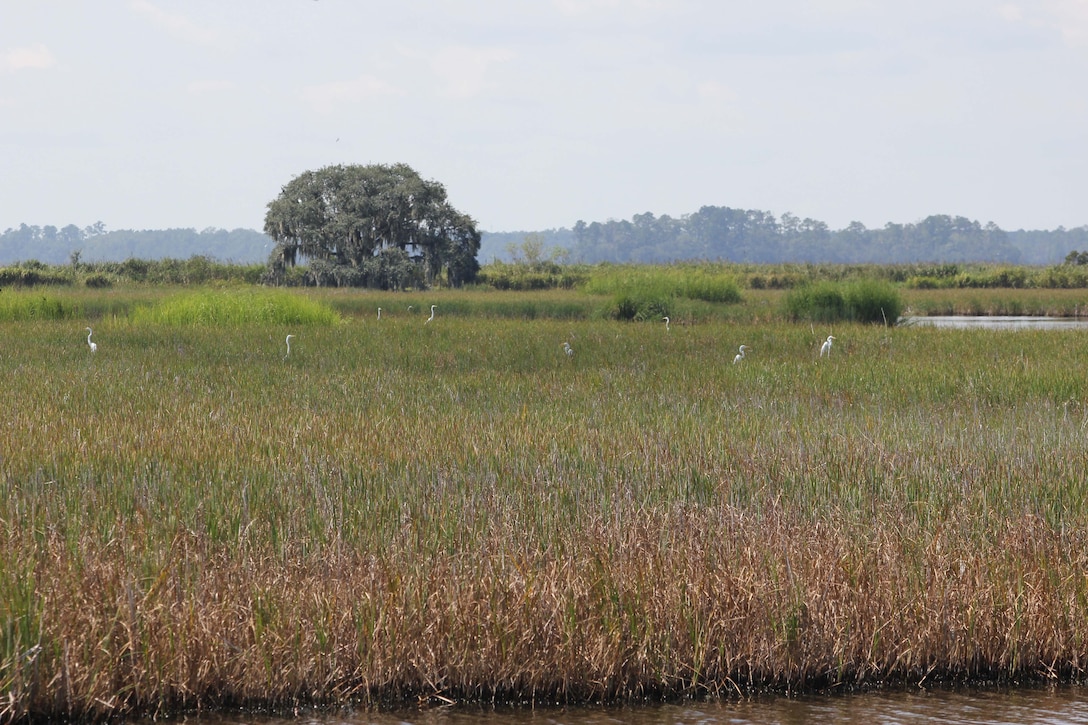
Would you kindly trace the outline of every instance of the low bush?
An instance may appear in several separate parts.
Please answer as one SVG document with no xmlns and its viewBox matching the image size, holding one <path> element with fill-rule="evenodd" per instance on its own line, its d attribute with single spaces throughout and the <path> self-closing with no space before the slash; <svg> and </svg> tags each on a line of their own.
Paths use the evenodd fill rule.
<svg viewBox="0 0 1088 725">
<path fill-rule="evenodd" d="M 620 293 L 614 297 L 609 316 L 617 320 L 634 321 L 641 321 L 651 319 L 659 319 L 670 314 L 670 306 L 668 297 L 651 293 L 643 294 L 633 293 Z"/>
<path fill-rule="evenodd" d="M 895 323 L 904 307 L 900 294 L 891 283 L 862 279 L 843 285 L 827 282 L 819 282 L 803 286 L 787 293 L 785 298 L 786 316 L 793 321 L 805 320 L 815 322 L 853 321 L 872 323 Z"/>
<path fill-rule="evenodd" d="M 891 284 L 874 280 L 860 280 L 849 284 L 846 288 L 844 295 L 848 318 L 854 321 L 870 323 L 894 324 L 900 316 L 904 307 L 900 294 Z"/>
<path fill-rule="evenodd" d="M 90 274 L 84 280 L 85 286 L 91 288 L 107 288 L 112 286 L 113 284 L 112 280 L 107 275 L 101 274 Z"/>
<path fill-rule="evenodd" d="M 795 321 L 805 320 L 815 322 L 831 322 L 846 319 L 847 311 L 845 299 L 839 285 L 829 282 L 818 282 L 796 288 L 787 293 L 785 300 L 786 314 L 789 319 Z"/>
<path fill-rule="evenodd" d="M 72 281 L 70 276 L 62 272 L 47 268 L 39 264 L 32 266 L 14 266 L 0 268 L 0 287 L 7 286 L 27 287 L 41 285 L 53 285 L 57 286 L 70 285 Z"/>
</svg>

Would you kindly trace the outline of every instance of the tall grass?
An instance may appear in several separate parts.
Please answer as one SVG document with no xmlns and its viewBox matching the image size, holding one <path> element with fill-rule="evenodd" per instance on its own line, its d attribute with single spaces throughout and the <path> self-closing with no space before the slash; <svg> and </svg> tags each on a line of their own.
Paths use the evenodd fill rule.
<svg viewBox="0 0 1088 725">
<path fill-rule="evenodd" d="M 42 320 L 58 320 L 82 318 L 86 314 L 82 305 L 69 297 L 32 291 L 9 290 L 0 295 L 0 321 L 6 322 Z"/>
<path fill-rule="evenodd" d="M 826 281 L 803 285 L 791 290 L 785 295 L 784 304 L 787 318 L 794 321 L 805 320 L 817 322 L 845 321 L 890 324 L 895 324 L 904 307 L 900 293 L 889 283 L 873 279 L 860 279 L 841 285 Z"/>
<path fill-rule="evenodd" d="M 447 314 L 430 323 L 416 310 L 302 326 L 289 359 L 282 356 L 283 320 L 183 325 L 139 316 L 101 320 L 93 356 L 82 339 L 82 320 L 0 322 L 4 451 L 0 463 L 0 682 L 5 716 L 84 717 L 154 714 L 209 707 L 443 701 L 571 702 L 915 682 L 1080 678 L 1088 653 L 1088 383 L 1068 361 L 1084 358 L 1088 344 L 1079 334 L 891 328 L 838 324 L 832 359 L 817 357 L 826 330 L 779 322 L 636 326 L 600 319 L 526 319 Z M 739 343 L 752 347 L 742 365 L 730 364 Z M 317 296 L 323 310 L 340 298 Z"/>
<path fill-rule="evenodd" d="M 176 325 L 309 324 L 332 325 L 339 319 L 334 310 L 314 300 L 282 290 L 238 288 L 230 290 L 204 290 L 181 293 L 163 300 L 155 306 L 135 308 L 131 316 L 135 322 L 145 324 Z"/>
</svg>

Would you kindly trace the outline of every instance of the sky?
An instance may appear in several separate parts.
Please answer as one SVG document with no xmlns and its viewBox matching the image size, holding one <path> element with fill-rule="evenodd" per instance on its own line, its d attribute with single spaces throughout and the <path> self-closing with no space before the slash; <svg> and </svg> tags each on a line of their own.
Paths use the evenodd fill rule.
<svg viewBox="0 0 1088 725">
<path fill-rule="evenodd" d="M 4 0 L 0 19 L 0 227 L 105 223 L 106 229 L 262 228 L 267 205 L 293 177 L 331 164 L 408 164 L 424 177 L 444 184 L 450 202 L 486 231 L 535 231 L 643 214 L 682 216 L 709 204 L 817 219 L 838 230 L 857 220 L 872 229 L 944 213 L 997 224 L 1008 231 L 1088 225 L 1088 0 L 400 0 Z"/>
</svg>

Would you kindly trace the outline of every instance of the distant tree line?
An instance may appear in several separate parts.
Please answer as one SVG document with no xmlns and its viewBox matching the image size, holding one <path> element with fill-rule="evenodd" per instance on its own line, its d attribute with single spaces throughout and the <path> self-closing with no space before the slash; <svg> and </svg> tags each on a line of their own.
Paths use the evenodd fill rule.
<svg viewBox="0 0 1088 725">
<path fill-rule="evenodd" d="M 473 258 L 475 239 L 470 233 L 459 236 L 465 242 L 450 248 L 431 247 L 432 270 L 452 260 L 456 278 L 471 279 L 475 257 L 482 262 L 516 262 L 525 255 L 524 241 L 530 238 L 541 259 L 550 263 L 661 263 L 690 260 L 760 263 L 820 262 L 854 264 L 949 263 L 982 262 L 1047 266 L 1065 261 L 1071 250 L 1088 250 L 1088 225 L 1070 229 L 1005 231 L 992 223 L 983 224 L 960 216 L 934 215 L 912 224 L 889 223 L 875 230 L 856 222 L 836 231 L 821 221 L 784 214 L 780 217 L 761 211 L 707 206 L 694 213 L 676 217 L 643 213 L 626 220 L 587 223 L 580 220 L 571 228 L 510 232 L 480 232 L 479 250 Z M 251 229 L 106 230 L 101 222 L 82 228 L 72 224 L 63 227 L 22 225 L 0 233 L 0 265 L 34 260 L 49 264 L 188 258 L 194 256 L 241 264 L 267 263 L 271 252 L 281 259 L 291 245 L 280 248 L 272 237 Z M 349 270 L 350 264 L 309 264 L 286 277 L 294 284 L 352 284 L 358 279 L 394 286 L 402 280 L 409 285 L 422 278 L 419 266 L 411 264 L 404 246 L 374 244 L 377 252 Z M 306 256 L 300 244 L 296 251 Z"/>
<path fill-rule="evenodd" d="M 1020 264 L 1052 264 L 1062 261 L 1069 249 L 1088 245 L 1088 225 L 1070 230 L 1006 232 L 992 222 L 984 225 L 961 216 L 934 215 L 912 224 L 889 223 L 879 229 L 869 229 L 857 221 L 840 230 L 831 230 L 825 222 L 784 213 L 779 219 L 767 212 L 707 206 L 694 213 L 674 218 L 667 215 L 639 214 L 628 220 L 587 223 L 580 220 L 574 227 L 570 258 L 583 262 L 619 262 L 658 263 L 695 259 L 750 263 L 810 262 L 814 263 L 891 264 L 922 262 L 982 262 Z"/>
<path fill-rule="evenodd" d="M 62 264 L 74 262 L 118 262 L 133 258 L 152 260 L 199 256 L 224 262 L 250 264 L 266 260 L 274 243 L 265 235 L 252 229 L 226 229 L 208 228 L 201 231 L 191 228 L 180 228 L 160 230 L 123 230 L 107 231 L 102 221 L 82 228 L 72 224 L 62 227 L 21 225 L 17 228 L 9 228 L 0 235 L 0 265 L 33 260 L 47 264 Z"/>
</svg>

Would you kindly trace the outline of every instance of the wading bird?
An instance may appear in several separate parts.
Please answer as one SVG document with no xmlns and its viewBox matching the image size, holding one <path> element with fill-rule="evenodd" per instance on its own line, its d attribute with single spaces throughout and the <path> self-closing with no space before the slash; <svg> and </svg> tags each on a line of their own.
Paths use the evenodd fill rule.
<svg viewBox="0 0 1088 725">
<path fill-rule="evenodd" d="M 666 315 L 663 319 L 665 323 L 666 331 L 668 332 L 670 328 L 670 318 Z"/>
<path fill-rule="evenodd" d="M 431 322 L 435 317 L 435 310 L 437 306 L 438 305 L 431 305 L 430 310 L 431 308 L 431 313 L 429 318 L 426 320 L 425 324 Z"/>
<path fill-rule="evenodd" d="M 746 352 L 749 348 L 745 345 L 740 345 L 738 354 L 734 357 L 733 363 L 734 365 L 739 363 L 741 360 L 745 359 Z"/>
<path fill-rule="evenodd" d="M 285 339 L 287 351 L 284 357 L 285 361 L 289 356 L 291 351 L 290 340 L 295 336 L 292 334 L 288 334 Z"/>
<path fill-rule="evenodd" d="M 832 341 L 836 339 L 836 338 L 830 334 L 822 345 L 820 349 L 820 357 L 826 356 L 830 358 L 830 354 L 832 346 Z"/>
<path fill-rule="evenodd" d="M 87 342 L 91 352 L 94 353 L 97 351 L 97 344 L 91 340 L 92 332 L 91 328 L 87 327 L 89 328 L 84 328 L 88 331 Z"/>
<path fill-rule="evenodd" d="M 570 358 L 573 356 L 574 352 L 572 348 L 568 342 L 562 342 L 562 346 L 567 357 Z"/>
<path fill-rule="evenodd" d="M 381 318 L 381 309 L 379 306 L 377 309 L 377 319 L 380 320 Z"/>
</svg>

